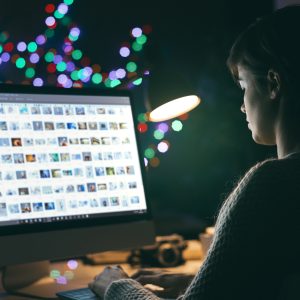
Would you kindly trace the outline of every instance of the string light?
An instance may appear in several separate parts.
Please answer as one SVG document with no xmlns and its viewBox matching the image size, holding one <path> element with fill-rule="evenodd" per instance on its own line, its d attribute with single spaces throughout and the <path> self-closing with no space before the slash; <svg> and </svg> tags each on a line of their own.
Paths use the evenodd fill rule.
<svg viewBox="0 0 300 300">
<path fill-rule="evenodd" d="M 11 61 L 13 66 L 17 68 L 18 72 L 24 72 L 24 78 L 21 83 L 37 86 L 41 86 L 47 84 L 61 86 L 67 88 L 73 87 L 81 88 L 85 85 L 92 84 L 106 88 L 115 88 L 121 85 L 126 85 L 127 89 L 133 88 L 142 84 L 144 76 L 151 75 L 148 69 L 143 69 L 143 64 L 139 62 L 138 52 L 142 51 L 148 40 L 148 36 L 152 30 L 151 25 L 145 25 L 142 27 L 134 27 L 130 32 L 131 41 L 121 43 L 118 53 L 124 61 L 118 66 L 109 71 L 104 69 L 98 64 L 91 65 L 91 61 L 74 43 L 80 38 L 81 30 L 71 19 L 68 15 L 74 0 L 64 0 L 56 5 L 52 3 L 46 4 L 44 8 L 46 15 L 44 20 L 45 30 L 29 41 L 22 41 L 14 42 L 10 40 L 9 32 L 4 31 L 0 33 L 0 65 L 6 64 Z M 182 130 L 183 126 L 182 122 L 188 118 L 187 113 L 171 123 L 164 122 L 157 125 L 153 129 L 152 135 L 158 144 L 153 144 L 147 147 L 144 152 L 144 162 L 146 166 L 156 167 L 161 163 L 156 155 L 159 153 L 165 153 L 169 148 L 169 142 L 165 140 L 167 134 L 173 131 L 178 132 Z M 56 34 L 57 27 L 61 29 L 63 25 L 66 29 L 66 34 L 61 47 L 56 49 L 49 47 L 51 41 Z M 153 128 L 147 124 L 148 120 L 146 112 L 138 115 L 138 122 L 137 129 L 143 135 Z M 45 70 L 48 75 L 40 76 L 39 72 L 43 70 L 42 65 L 45 64 Z M 8 78 L 5 82 L 12 82 Z"/>
</svg>

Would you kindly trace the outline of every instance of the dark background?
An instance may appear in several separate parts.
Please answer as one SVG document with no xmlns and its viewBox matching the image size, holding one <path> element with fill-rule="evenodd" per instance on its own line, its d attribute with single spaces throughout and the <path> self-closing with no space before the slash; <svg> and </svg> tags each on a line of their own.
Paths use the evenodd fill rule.
<svg viewBox="0 0 300 300">
<path fill-rule="evenodd" d="M 137 112 L 145 112 L 145 96 L 147 88 L 163 68 L 173 74 L 177 74 L 191 85 L 202 99 L 202 104 L 190 113 L 188 120 L 183 122 L 184 126 L 180 133 L 172 132 L 167 137 L 171 145 L 170 150 L 165 154 L 158 156 L 161 162 L 159 168 L 149 168 L 147 172 L 147 190 L 151 203 L 158 234 L 168 234 L 176 232 L 188 237 L 196 236 L 205 226 L 213 224 L 220 205 L 235 183 L 253 163 L 277 154 L 274 148 L 256 145 L 252 140 L 251 134 L 246 125 L 245 117 L 241 112 L 242 94 L 232 80 L 226 66 L 226 60 L 231 45 L 239 32 L 258 17 L 274 10 L 273 1 L 263 0 L 240 1 L 236 0 L 196 1 L 115 1 L 75 0 L 68 13 L 80 28 L 82 33 L 77 44 L 94 63 L 99 63 L 106 68 L 112 68 L 118 64 L 120 59 L 117 53 L 121 42 L 128 39 L 130 29 L 136 26 L 151 25 L 153 30 L 142 54 L 143 61 L 153 72 L 145 83 L 135 89 Z M 28 1 L 6 1 L 2 4 L 0 14 L 0 30 L 9 31 L 11 40 L 28 41 L 43 31 L 45 15 L 43 10 L 48 1 L 26 0 Z M 12 75 L 8 67 L 0 65 L 0 76 L 3 81 Z M 146 134 L 140 136 L 144 148 L 151 142 L 151 137 Z M 163 89 L 163 82 L 156 89 Z M 53 0 L 54 5 L 61 2 Z"/>
</svg>

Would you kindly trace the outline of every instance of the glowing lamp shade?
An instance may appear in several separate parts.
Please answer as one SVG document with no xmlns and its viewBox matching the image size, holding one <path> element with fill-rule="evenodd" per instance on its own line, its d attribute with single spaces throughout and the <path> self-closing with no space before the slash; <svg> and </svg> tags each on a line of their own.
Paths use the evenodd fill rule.
<svg viewBox="0 0 300 300">
<path fill-rule="evenodd" d="M 179 116 L 190 111 L 200 104 L 201 100 L 198 96 L 194 95 L 189 95 L 172 100 L 158 107 L 149 113 L 148 119 L 152 122 L 159 122 L 171 119 Z"/>
</svg>

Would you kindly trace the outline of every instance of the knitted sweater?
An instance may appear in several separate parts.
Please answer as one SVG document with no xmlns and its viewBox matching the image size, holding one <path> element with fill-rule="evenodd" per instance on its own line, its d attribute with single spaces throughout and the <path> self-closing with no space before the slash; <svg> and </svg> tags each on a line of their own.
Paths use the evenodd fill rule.
<svg viewBox="0 0 300 300">
<path fill-rule="evenodd" d="M 216 223 L 214 239 L 203 264 L 184 294 L 180 299 L 187 300 L 197 299 L 202 300 L 239 300 L 280 299 L 285 282 L 296 273 L 300 274 L 300 153 L 290 155 L 282 159 L 272 159 L 259 163 L 250 169 L 225 201 L 221 209 Z M 153 300 L 160 299 L 137 282 L 131 279 L 123 279 L 112 283 L 108 288 L 105 295 L 105 300 Z"/>
</svg>

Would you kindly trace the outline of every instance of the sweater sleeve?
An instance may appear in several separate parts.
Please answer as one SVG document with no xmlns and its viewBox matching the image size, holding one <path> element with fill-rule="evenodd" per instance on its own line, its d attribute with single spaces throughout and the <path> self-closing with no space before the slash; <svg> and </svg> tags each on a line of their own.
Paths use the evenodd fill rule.
<svg viewBox="0 0 300 300">
<path fill-rule="evenodd" d="M 136 281 L 131 279 L 124 279 L 113 282 L 110 286 L 109 286 L 105 294 L 104 300 L 111 300 L 109 299 L 116 300 L 158 300 L 160 299 Z"/>
</svg>

